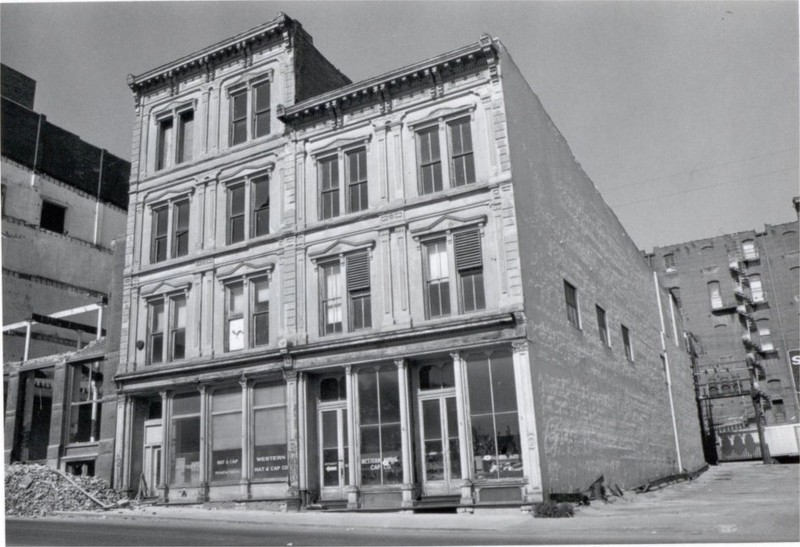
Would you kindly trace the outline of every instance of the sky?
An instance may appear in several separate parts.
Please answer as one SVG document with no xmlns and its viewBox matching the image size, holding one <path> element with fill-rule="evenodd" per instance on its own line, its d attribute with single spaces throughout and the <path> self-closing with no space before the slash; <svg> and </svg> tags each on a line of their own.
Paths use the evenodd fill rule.
<svg viewBox="0 0 800 547">
<path fill-rule="evenodd" d="M 797 2 L 525 1 L 416 1 L 170 2 L 8 3 L 2 0 L 0 7 L 0 60 L 37 81 L 35 109 L 54 123 L 123 158 L 129 160 L 134 116 L 132 95 L 126 84 L 127 73 L 139 74 L 265 22 L 283 12 L 301 22 L 323 54 L 354 82 L 476 42 L 483 32 L 501 39 L 572 149 L 575 156 L 641 250 L 796 220 L 791 198 L 799 194 L 800 123 L 798 87 L 798 6 Z"/>
</svg>

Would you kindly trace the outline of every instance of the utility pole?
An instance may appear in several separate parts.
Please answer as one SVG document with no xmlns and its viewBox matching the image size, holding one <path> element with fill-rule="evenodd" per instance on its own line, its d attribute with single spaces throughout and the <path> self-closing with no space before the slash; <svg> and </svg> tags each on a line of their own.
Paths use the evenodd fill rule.
<svg viewBox="0 0 800 547">
<path fill-rule="evenodd" d="M 746 361 L 751 383 L 751 396 L 754 409 L 760 448 L 762 456 L 762 462 L 766 465 L 771 465 L 771 458 L 769 452 L 769 448 L 765 440 L 764 427 L 764 418 L 761 399 L 761 394 L 758 381 L 759 374 L 759 370 L 762 370 L 762 366 L 757 361 L 754 355 L 751 352 L 747 357 Z"/>
</svg>

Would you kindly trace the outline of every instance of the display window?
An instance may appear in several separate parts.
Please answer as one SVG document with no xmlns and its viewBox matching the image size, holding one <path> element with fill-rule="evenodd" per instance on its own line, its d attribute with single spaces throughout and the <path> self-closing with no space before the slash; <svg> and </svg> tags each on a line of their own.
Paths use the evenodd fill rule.
<svg viewBox="0 0 800 547">
<path fill-rule="evenodd" d="M 288 476 L 287 443 L 285 386 L 281 384 L 257 384 L 253 390 L 253 399 L 254 449 L 252 480 L 275 481 L 285 481 Z"/>
<path fill-rule="evenodd" d="M 197 484 L 200 482 L 200 430 L 201 426 L 200 405 L 200 393 L 175 395 L 172 402 L 172 414 L 170 431 L 171 457 L 171 485 L 176 486 L 181 486 Z"/>
<path fill-rule="evenodd" d="M 398 375 L 397 368 L 390 367 L 383 369 L 369 369 L 358 372 L 360 454 L 361 484 L 365 486 L 371 485 L 402 484 L 402 443 Z"/>
<path fill-rule="evenodd" d="M 212 414 L 211 418 L 212 440 L 211 463 L 211 482 L 240 480 L 242 473 L 242 390 L 240 386 L 233 387 L 217 390 L 212 395 Z"/>
</svg>

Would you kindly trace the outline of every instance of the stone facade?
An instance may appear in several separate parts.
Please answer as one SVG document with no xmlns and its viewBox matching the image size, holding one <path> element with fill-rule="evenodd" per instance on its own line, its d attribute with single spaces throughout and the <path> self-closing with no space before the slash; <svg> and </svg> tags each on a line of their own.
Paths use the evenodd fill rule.
<svg viewBox="0 0 800 547">
<path fill-rule="evenodd" d="M 583 490 L 600 475 L 624 488 L 703 465 L 689 357 L 683 349 L 683 328 L 669 297 L 579 166 L 500 42 L 487 36 L 468 46 L 362 82 L 349 84 L 313 47 L 298 22 L 285 16 L 129 81 L 137 99 L 119 373 L 116 487 L 131 492 L 143 489 L 169 503 L 233 501 L 286 507 L 411 508 L 444 504 L 469 510 L 478 505 L 529 504 L 550 494 Z M 578 290 L 577 326 L 570 325 L 565 280 Z M 595 320 L 595 302 L 606 310 L 605 343 Z M 630 327 L 624 344 L 621 323 Z"/>
<path fill-rule="evenodd" d="M 663 284 L 678 295 L 686 324 L 698 340 L 699 360 L 698 381 L 703 397 L 734 394 L 737 385 L 745 385 L 745 395 L 740 397 L 716 398 L 704 402 L 704 422 L 713 424 L 719 430 L 752 426 L 755 422 L 755 411 L 750 396 L 750 380 L 747 360 L 749 355 L 764 368 L 759 382 L 766 425 L 776 425 L 799 422 L 796 376 L 787 353 L 800 348 L 800 325 L 798 321 L 798 286 L 800 279 L 798 222 L 777 225 L 766 225 L 763 231 L 751 230 L 657 248 L 649 257 L 654 268 L 658 270 Z"/>
</svg>

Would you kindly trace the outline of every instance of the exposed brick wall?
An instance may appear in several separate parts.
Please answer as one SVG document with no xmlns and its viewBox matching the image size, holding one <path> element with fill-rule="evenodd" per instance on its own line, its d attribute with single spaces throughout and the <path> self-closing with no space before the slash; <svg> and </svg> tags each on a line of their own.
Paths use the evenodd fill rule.
<svg viewBox="0 0 800 547">
<path fill-rule="evenodd" d="M 130 163 L 83 141 L 77 136 L 46 121 L 46 117 L 4 98 L 2 102 L 2 122 L 0 144 L 3 155 L 25 166 L 52 177 L 92 195 L 97 195 L 102 154 L 102 183 L 99 190 L 99 198 L 127 210 Z"/>
<path fill-rule="evenodd" d="M 312 97 L 351 83 L 351 80 L 326 59 L 314 46 L 311 38 L 299 25 L 296 29 L 295 42 L 296 52 L 294 57 L 296 81 L 295 101 L 299 102 Z"/>
<path fill-rule="evenodd" d="M 34 105 L 36 84 L 35 80 L 23 74 L 4 64 L 0 64 L 0 95 L 33 110 Z"/>
<path fill-rule="evenodd" d="M 551 492 L 581 491 L 602 474 L 607 482 L 629 487 L 678 471 L 665 373 L 661 361 L 660 323 L 654 276 L 630 238 L 575 159 L 565 141 L 506 52 L 501 51 L 501 67 L 515 199 L 528 336 L 532 343 L 531 366 L 544 489 Z M 704 464 L 689 358 L 674 342 L 668 348 L 683 468 L 693 470 Z M 582 328 L 578 330 L 567 321 L 563 280 L 577 287 Z M 605 347 L 599 339 L 595 305 L 604 307 L 612 346 Z M 624 356 L 620 324 L 630 328 L 634 354 L 633 363 Z"/>
</svg>

